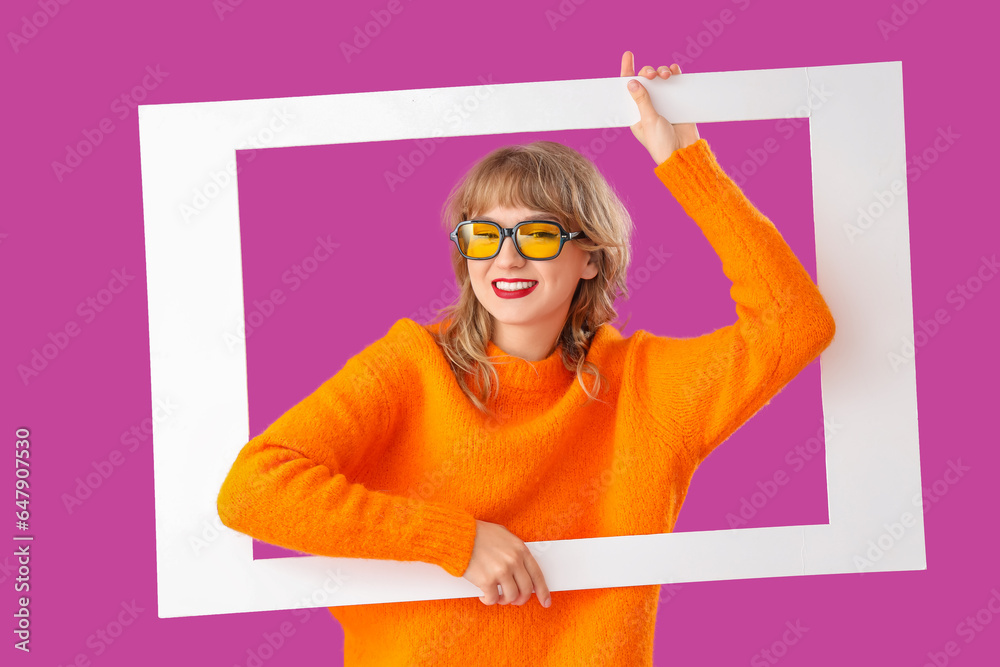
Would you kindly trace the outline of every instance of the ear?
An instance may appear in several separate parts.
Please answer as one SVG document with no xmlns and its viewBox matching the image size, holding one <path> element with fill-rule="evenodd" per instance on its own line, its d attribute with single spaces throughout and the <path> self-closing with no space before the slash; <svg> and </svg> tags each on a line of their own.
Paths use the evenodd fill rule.
<svg viewBox="0 0 1000 667">
<path fill-rule="evenodd" d="M 589 260 L 583 271 L 581 277 L 584 279 L 591 279 L 597 276 L 599 272 L 598 253 L 592 251 L 589 255 Z"/>
</svg>

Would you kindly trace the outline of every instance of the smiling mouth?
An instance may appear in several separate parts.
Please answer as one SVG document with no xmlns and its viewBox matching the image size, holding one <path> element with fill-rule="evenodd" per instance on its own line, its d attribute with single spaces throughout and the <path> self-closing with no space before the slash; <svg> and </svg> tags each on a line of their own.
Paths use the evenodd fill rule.
<svg viewBox="0 0 1000 667">
<path fill-rule="evenodd" d="M 492 283 L 495 287 L 503 291 L 508 291 L 513 292 L 528 289 L 536 285 L 538 281 L 513 281 L 497 280 Z"/>
<path fill-rule="evenodd" d="M 512 299 L 521 298 L 527 296 L 537 287 L 538 281 L 516 281 L 496 280 L 491 283 L 495 294 L 500 298 L 505 299 Z"/>
</svg>

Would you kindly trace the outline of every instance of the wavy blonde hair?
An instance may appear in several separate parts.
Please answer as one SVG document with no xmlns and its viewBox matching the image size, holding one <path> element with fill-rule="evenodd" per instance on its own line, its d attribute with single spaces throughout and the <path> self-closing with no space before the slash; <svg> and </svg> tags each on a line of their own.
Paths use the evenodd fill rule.
<svg viewBox="0 0 1000 667">
<path fill-rule="evenodd" d="M 591 161 L 571 148 L 551 140 L 499 147 L 480 160 L 454 185 L 442 208 L 442 225 L 449 234 L 460 221 L 473 219 L 496 206 L 509 207 L 521 206 L 548 213 L 568 231 L 584 231 L 587 238 L 568 241 L 597 256 L 598 274 L 592 279 L 581 279 L 573 296 L 566 321 L 555 346 L 562 345 L 561 357 L 566 369 L 574 371 L 590 402 L 597 399 L 603 378 L 597 366 L 585 358 L 593 337 L 600 325 L 618 321 L 614 303 L 619 296 L 627 297 L 626 272 L 631 259 L 632 217 L 615 191 Z M 453 244 L 452 261 L 459 289 L 459 298 L 438 310 L 433 323 L 442 323 L 435 337 L 445 354 L 461 388 L 479 410 L 495 419 L 496 415 L 487 407 L 488 396 L 499 388 L 499 377 L 485 350 L 494 333 L 492 317 L 473 292 L 466 260 Z M 589 390 L 583 378 L 586 373 L 594 377 L 593 391 Z"/>
</svg>

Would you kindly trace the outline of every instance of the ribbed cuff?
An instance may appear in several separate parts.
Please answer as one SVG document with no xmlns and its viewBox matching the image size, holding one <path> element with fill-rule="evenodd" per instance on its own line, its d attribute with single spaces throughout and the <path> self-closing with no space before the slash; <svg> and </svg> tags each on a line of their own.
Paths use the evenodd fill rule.
<svg viewBox="0 0 1000 667">
<path fill-rule="evenodd" d="M 420 530 L 413 536 L 413 547 L 417 560 L 440 565 L 443 569 L 453 576 L 459 577 L 463 575 L 471 559 L 476 533 L 476 519 L 468 512 L 437 504 L 427 503 L 421 510 Z"/>
</svg>

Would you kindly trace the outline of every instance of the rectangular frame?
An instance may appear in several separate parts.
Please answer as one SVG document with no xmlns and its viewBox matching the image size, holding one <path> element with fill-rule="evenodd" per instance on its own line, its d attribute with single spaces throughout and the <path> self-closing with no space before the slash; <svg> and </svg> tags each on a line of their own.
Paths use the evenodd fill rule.
<svg viewBox="0 0 1000 667">
<path fill-rule="evenodd" d="M 625 84 L 631 77 L 495 84 L 461 126 L 444 128 L 438 123 L 448 109 L 476 94 L 481 85 L 299 97 L 138 106 L 153 402 L 168 395 L 184 406 L 168 426 L 154 419 L 153 433 L 158 609 L 159 618 L 356 604 L 481 596 L 477 587 L 428 563 L 319 557 L 252 560 L 252 538 L 221 526 L 216 510 L 217 493 L 239 450 L 250 440 L 246 356 L 221 353 L 223 334 L 232 323 L 223 313 L 243 312 L 243 291 L 237 187 L 220 187 L 194 226 L 186 223 L 182 208 L 198 178 L 235 161 L 235 153 L 255 131 L 261 148 L 613 127 L 607 119 L 625 118 L 628 126 L 640 118 Z M 808 117 L 814 200 L 817 282 L 834 315 L 838 334 L 820 358 L 824 417 L 843 426 L 826 450 L 830 524 L 608 537 L 529 543 L 552 591 L 732 579 L 926 569 L 917 431 L 915 363 L 893 369 L 884 357 L 913 335 L 901 63 L 897 61 L 831 66 L 686 74 L 666 80 L 643 81 L 657 109 L 676 124 Z M 858 245 L 844 231 L 864 205 L 897 180 L 904 190 Z M 278 108 L 295 121 L 276 132 L 261 129 Z M 213 280 L 181 268 L 186 266 L 214 267 Z M 192 549 L 192 540 L 211 541 L 210 549 Z"/>
</svg>

